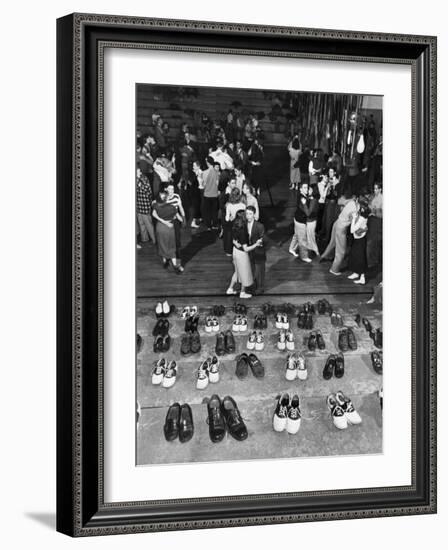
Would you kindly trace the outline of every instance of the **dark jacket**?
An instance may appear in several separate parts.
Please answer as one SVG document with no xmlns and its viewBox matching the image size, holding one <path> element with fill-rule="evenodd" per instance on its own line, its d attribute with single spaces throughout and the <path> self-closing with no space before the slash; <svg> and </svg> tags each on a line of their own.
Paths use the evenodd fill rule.
<svg viewBox="0 0 448 550">
<path fill-rule="evenodd" d="M 258 239 L 263 238 L 263 246 L 257 247 L 252 251 L 250 253 L 251 260 L 256 263 L 261 263 L 266 261 L 266 254 L 264 236 L 265 230 L 263 224 L 257 221 L 253 221 L 252 230 L 248 237 L 249 241 L 249 245 L 254 244 Z"/>
<path fill-rule="evenodd" d="M 316 220 L 317 216 L 318 206 L 318 202 L 315 198 L 309 197 L 304 197 L 301 193 L 297 200 L 297 208 L 295 214 L 295 219 L 298 223 L 302 223 L 304 224 Z M 305 198 L 305 203 L 301 200 Z"/>
</svg>

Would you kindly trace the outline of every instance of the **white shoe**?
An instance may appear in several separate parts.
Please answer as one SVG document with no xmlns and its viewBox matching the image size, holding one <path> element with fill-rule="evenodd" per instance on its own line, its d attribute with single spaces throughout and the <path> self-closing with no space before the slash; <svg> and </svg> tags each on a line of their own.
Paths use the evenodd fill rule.
<svg viewBox="0 0 448 550">
<path fill-rule="evenodd" d="M 248 293 L 244 292 L 240 292 L 239 298 L 240 297 L 242 299 L 247 299 L 252 298 L 252 295 Z"/>
<path fill-rule="evenodd" d="M 253 331 L 249 336 L 247 343 L 247 348 L 248 350 L 252 350 L 256 349 L 256 345 L 257 335 L 255 331 Z"/>
<path fill-rule="evenodd" d="M 299 403 L 299 396 L 296 394 L 292 397 L 288 411 L 287 423 L 286 424 L 286 429 L 288 433 L 293 435 L 298 433 L 301 423 L 301 413 Z"/>
<path fill-rule="evenodd" d="M 177 365 L 175 361 L 171 361 L 168 366 L 163 378 L 162 385 L 163 387 L 168 388 L 172 387 L 175 384 L 177 375 Z"/>
<path fill-rule="evenodd" d="M 196 222 L 194 219 L 191 223 L 190 227 L 193 228 L 198 228 L 200 227 Z"/>
<path fill-rule="evenodd" d="M 286 335 L 284 331 L 282 330 L 281 330 L 278 337 L 278 341 L 277 346 L 280 351 L 284 351 L 286 348 Z"/>
<path fill-rule="evenodd" d="M 215 354 L 211 360 L 209 360 L 208 367 L 208 376 L 210 383 L 218 383 L 220 378 L 219 367 L 220 367 L 220 363 L 218 358 Z"/>
<path fill-rule="evenodd" d="M 295 380 L 297 377 L 297 363 L 293 354 L 292 354 L 288 356 L 287 360 L 287 364 L 286 368 L 285 375 L 286 380 L 291 381 Z"/>
<path fill-rule="evenodd" d="M 208 359 L 202 363 L 197 372 L 196 388 L 200 390 L 204 389 L 208 386 L 209 382 L 209 366 Z"/>
<path fill-rule="evenodd" d="M 277 314 L 276 316 L 276 320 L 275 325 L 277 329 L 283 329 L 283 317 L 281 314 Z"/>
<path fill-rule="evenodd" d="M 299 256 L 294 250 L 290 249 L 289 248 L 289 253 L 293 255 L 294 257 L 298 257 Z"/>
<path fill-rule="evenodd" d="M 262 333 L 263 332 L 259 332 L 256 337 L 255 350 L 260 351 L 262 351 L 264 348 L 264 337 Z"/>
<path fill-rule="evenodd" d="M 136 248 L 138 249 L 142 249 L 142 246 L 141 245 L 137 243 Z"/>
<path fill-rule="evenodd" d="M 356 410 L 352 403 L 351 399 L 347 398 L 341 391 L 335 393 L 335 398 L 338 404 L 342 409 L 349 424 L 356 425 L 362 423 L 362 419 L 359 414 Z"/>
<path fill-rule="evenodd" d="M 242 317 L 241 320 L 239 327 L 239 331 L 242 332 L 246 332 L 248 327 L 248 324 L 247 317 Z"/>
<path fill-rule="evenodd" d="M 155 385 L 159 385 L 162 383 L 166 369 L 166 360 L 162 357 L 157 363 L 152 373 L 152 384 Z"/>
<path fill-rule="evenodd" d="M 359 274 L 355 273 L 353 273 L 347 277 L 348 279 L 353 280 L 359 278 Z"/>
<path fill-rule="evenodd" d="M 313 261 L 309 258 L 301 258 L 302 261 L 306 263 L 310 263 Z"/>
<path fill-rule="evenodd" d="M 185 319 L 190 316 L 190 308 L 189 306 L 185 306 L 183 309 L 181 316 L 184 320 Z"/>
<path fill-rule="evenodd" d="M 302 381 L 304 381 L 307 379 L 308 373 L 305 358 L 302 353 L 297 353 L 296 352 L 295 357 L 297 364 L 297 378 Z"/>
<path fill-rule="evenodd" d="M 329 272 L 334 275 L 336 276 L 340 276 L 341 274 L 341 272 L 335 272 L 331 269 L 330 268 Z"/>
<path fill-rule="evenodd" d="M 240 331 L 241 321 L 241 316 L 236 316 L 234 319 L 232 326 L 232 331 L 234 332 L 238 332 Z"/>
<path fill-rule="evenodd" d="M 164 315 L 168 315 L 170 312 L 170 307 L 167 301 L 165 300 L 162 305 Z"/>
<path fill-rule="evenodd" d="M 287 315 L 283 315 L 282 318 L 281 327 L 278 328 L 282 328 L 286 330 L 289 330 L 290 326 L 289 324 L 289 320 Z"/>
<path fill-rule="evenodd" d="M 286 333 L 286 348 L 290 351 L 294 351 L 295 347 L 294 338 L 292 331 L 288 330 Z"/>
<path fill-rule="evenodd" d="M 348 421 L 345 414 L 343 410 L 337 401 L 334 394 L 327 395 L 327 405 L 333 420 L 335 427 L 339 429 L 347 429 L 348 425 Z"/>
<path fill-rule="evenodd" d="M 218 320 L 216 317 L 212 317 L 211 322 L 212 333 L 213 332 L 219 332 L 220 328 L 220 325 Z"/>
<path fill-rule="evenodd" d="M 238 293 L 232 289 L 234 288 L 229 287 L 226 292 L 227 295 L 235 295 Z"/>
<path fill-rule="evenodd" d="M 213 331 L 212 322 L 212 321 L 211 317 L 207 317 L 205 323 L 205 332 L 210 333 Z"/>
<path fill-rule="evenodd" d="M 361 276 L 359 279 L 354 281 L 355 284 L 359 284 L 364 285 L 366 284 L 365 277 L 366 276 L 362 275 Z"/>
<path fill-rule="evenodd" d="M 277 432 L 281 432 L 285 430 L 287 425 L 288 410 L 289 404 L 289 394 L 285 393 L 280 396 L 277 403 L 273 418 L 273 429 Z"/>
</svg>

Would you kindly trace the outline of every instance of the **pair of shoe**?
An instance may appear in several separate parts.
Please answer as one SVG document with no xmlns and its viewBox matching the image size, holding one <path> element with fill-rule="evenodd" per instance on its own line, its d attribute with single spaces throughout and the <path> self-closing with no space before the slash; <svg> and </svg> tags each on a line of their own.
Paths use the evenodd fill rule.
<svg viewBox="0 0 448 550">
<path fill-rule="evenodd" d="M 275 312 L 275 308 L 274 307 L 270 302 L 267 302 L 262 305 L 262 311 L 265 316 L 267 316 Z"/>
<path fill-rule="evenodd" d="M 153 336 L 164 335 L 168 333 L 170 326 L 168 319 L 164 318 L 159 318 L 154 327 L 152 332 Z"/>
<path fill-rule="evenodd" d="M 292 381 L 296 379 L 296 378 L 303 381 L 307 379 L 308 373 L 305 358 L 302 353 L 298 352 L 289 355 L 286 362 L 286 366 L 285 377 L 288 381 Z"/>
<path fill-rule="evenodd" d="M 295 349 L 294 334 L 290 329 L 286 330 L 286 331 L 282 329 L 279 333 L 277 343 L 277 347 L 279 351 L 283 351 L 287 350 L 292 351 Z"/>
<path fill-rule="evenodd" d="M 171 339 L 170 334 L 166 333 L 164 334 L 159 334 L 155 337 L 153 347 L 154 353 L 160 353 L 167 352 L 170 348 L 171 343 Z"/>
<path fill-rule="evenodd" d="M 222 441 L 227 430 L 232 437 L 238 441 L 242 441 L 248 438 L 248 432 L 237 405 L 234 399 L 229 396 L 225 396 L 222 401 L 217 394 L 213 394 L 207 404 L 209 431 L 209 435 L 212 442 L 216 443 Z"/>
<path fill-rule="evenodd" d="M 256 314 L 254 320 L 253 328 L 256 330 L 262 330 L 267 329 L 267 318 L 265 314 Z"/>
<path fill-rule="evenodd" d="M 170 306 L 168 302 L 166 300 L 162 302 L 158 302 L 155 309 L 155 313 L 157 318 L 170 316 L 169 315 L 174 311 L 174 306 Z"/>
<path fill-rule="evenodd" d="M 324 350 L 325 348 L 325 342 L 322 334 L 320 330 L 310 332 L 308 337 L 307 342 L 308 349 L 312 352 L 316 350 L 316 346 L 320 350 Z"/>
<path fill-rule="evenodd" d="M 277 312 L 276 317 L 275 325 L 277 329 L 283 329 L 288 330 L 290 327 L 290 325 L 288 317 L 286 314 L 278 313 Z"/>
<path fill-rule="evenodd" d="M 370 336 L 373 341 L 374 345 L 378 348 L 382 348 L 383 338 L 382 330 L 380 329 L 372 329 L 370 333 Z"/>
<path fill-rule="evenodd" d="M 181 317 L 184 319 L 187 319 L 188 317 L 195 316 L 198 312 L 198 307 L 194 305 L 195 306 L 185 306 L 182 311 Z"/>
<path fill-rule="evenodd" d="M 170 406 L 167 413 L 163 430 L 164 432 L 165 439 L 170 442 L 178 438 L 181 443 L 184 443 L 188 441 L 193 437 L 194 431 L 193 417 L 191 407 L 187 404 L 180 405 L 180 404 L 176 402 Z"/>
<path fill-rule="evenodd" d="M 295 393 L 291 399 L 288 393 L 284 393 L 278 398 L 273 417 L 273 429 L 277 432 L 281 432 L 285 430 L 290 434 L 295 434 L 299 431 L 301 423 L 301 416 L 299 396 Z"/>
<path fill-rule="evenodd" d="M 192 332 L 187 332 L 181 336 L 181 340 L 180 351 L 183 356 L 188 355 L 191 353 L 195 354 L 201 352 L 201 343 L 200 336 L 197 330 Z"/>
<path fill-rule="evenodd" d="M 343 354 L 341 353 L 336 355 L 332 354 L 328 357 L 325 365 L 323 371 L 323 379 L 327 380 L 331 379 L 333 375 L 337 378 L 343 377 L 345 370 L 345 362 Z"/>
<path fill-rule="evenodd" d="M 331 314 L 333 310 L 331 304 L 326 299 L 322 299 L 317 301 L 317 310 L 320 315 Z"/>
<path fill-rule="evenodd" d="M 354 425 L 360 424 L 362 420 L 359 414 L 356 410 L 350 398 L 346 397 L 340 390 L 334 394 L 327 395 L 327 405 L 333 420 L 335 427 L 339 429 L 346 429 L 349 424 Z"/>
<path fill-rule="evenodd" d="M 338 328 L 342 327 L 344 323 L 343 324 L 343 320 L 342 315 L 334 311 L 331 312 L 330 317 L 331 324 L 333 327 Z"/>
<path fill-rule="evenodd" d="M 217 336 L 215 351 L 218 356 L 221 356 L 227 353 L 234 353 L 236 348 L 235 340 L 233 335 L 231 331 L 227 330 L 226 332 L 220 332 Z"/>
<path fill-rule="evenodd" d="M 136 338 L 136 346 L 137 354 L 140 353 L 141 350 L 143 346 L 143 339 L 140 334 L 137 333 Z"/>
<path fill-rule="evenodd" d="M 259 332 L 253 331 L 249 336 L 247 343 L 247 349 L 250 350 L 262 351 L 264 348 L 264 337 L 262 333 L 263 332 Z"/>
<path fill-rule="evenodd" d="M 247 377 L 250 368 L 254 377 L 259 379 L 264 377 L 265 372 L 264 367 L 256 355 L 252 353 L 251 354 L 241 353 L 236 359 L 236 368 L 235 373 L 238 379 L 243 379 Z"/>
<path fill-rule="evenodd" d="M 213 305 L 210 311 L 210 315 L 214 317 L 222 317 L 225 313 L 225 307 L 222 305 Z"/>
<path fill-rule="evenodd" d="M 353 281 L 356 284 L 365 284 L 365 275 L 363 274 L 359 274 L 354 272 L 346 278 Z"/>
<path fill-rule="evenodd" d="M 313 315 L 311 312 L 306 312 L 302 310 L 298 313 L 297 324 L 298 328 L 312 330 L 314 326 L 314 322 Z"/>
<path fill-rule="evenodd" d="M 233 307 L 234 313 L 238 315 L 247 315 L 247 307 L 245 304 L 239 303 L 235 303 Z"/>
<path fill-rule="evenodd" d="M 232 326 L 232 331 L 237 332 L 244 332 L 246 331 L 248 327 L 248 323 L 247 319 L 248 318 L 243 315 L 236 315 L 234 319 Z"/>
<path fill-rule="evenodd" d="M 165 358 L 161 358 L 156 364 L 152 372 L 152 385 L 161 385 L 165 388 L 170 388 L 175 384 L 178 370 L 176 361 L 173 360 L 168 363 Z"/>
<path fill-rule="evenodd" d="M 377 351 L 375 350 L 371 352 L 371 358 L 372 366 L 374 370 L 377 374 L 382 375 L 383 373 L 383 360 L 382 351 Z"/>
<path fill-rule="evenodd" d="M 184 332 L 196 332 L 198 331 L 199 319 L 199 314 L 197 313 L 186 318 L 184 330 L 186 331 Z"/>
<path fill-rule="evenodd" d="M 219 322 L 216 316 L 208 316 L 205 321 L 205 330 L 207 333 L 218 332 L 219 332 L 220 328 Z"/>
<path fill-rule="evenodd" d="M 351 327 L 345 327 L 339 332 L 338 341 L 338 345 L 339 349 L 343 352 L 347 352 L 349 349 L 353 351 L 357 349 L 357 342 L 356 337 L 354 331 Z"/>
<path fill-rule="evenodd" d="M 220 365 L 218 357 L 215 355 L 212 357 L 208 357 L 200 366 L 197 372 L 196 388 L 201 390 L 206 388 L 209 383 L 215 383 L 219 382 L 220 376 L 219 371 Z"/>
</svg>

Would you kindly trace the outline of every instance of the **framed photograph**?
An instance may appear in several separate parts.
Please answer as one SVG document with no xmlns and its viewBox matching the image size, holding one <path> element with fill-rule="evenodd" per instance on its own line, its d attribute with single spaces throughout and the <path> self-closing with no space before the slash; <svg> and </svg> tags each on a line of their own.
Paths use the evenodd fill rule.
<svg viewBox="0 0 448 550">
<path fill-rule="evenodd" d="M 57 21 L 58 69 L 58 455 L 57 530 L 72 536 L 82 536 L 432 513 L 436 510 L 436 38 L 430 37 L 83 14 L 72 14 Z"/>
</svg>

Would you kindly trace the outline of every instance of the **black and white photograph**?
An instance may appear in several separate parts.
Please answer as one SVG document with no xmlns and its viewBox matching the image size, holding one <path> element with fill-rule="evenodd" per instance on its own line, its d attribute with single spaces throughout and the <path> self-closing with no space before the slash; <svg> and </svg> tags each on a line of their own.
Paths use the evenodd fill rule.
<svg viewBox="0 0 448 550">
<path fill-rule="evenodd" d="M 193 87 L 140 83 L 136 85 L 135 245 L 136 256 L 136 465 L 381 454 L 383 450 L 382 260 L 383 250 L 383 183 L 382 157 L 383 97 L 377 95 L 208 87 Z"/>
</svg>

